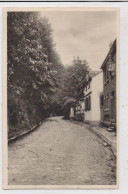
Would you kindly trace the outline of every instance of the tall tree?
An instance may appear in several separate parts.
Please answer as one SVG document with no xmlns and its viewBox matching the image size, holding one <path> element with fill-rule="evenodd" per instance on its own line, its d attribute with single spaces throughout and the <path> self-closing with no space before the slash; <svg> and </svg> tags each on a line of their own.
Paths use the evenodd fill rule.
<svg viewBox="0 0 128 194">
<path fill-rule="evenodd" d="M 7 33 L 8 53 L 8 112 L 9 128 L 16 128 L 14 129 L 22 128 L 27 126 L 30 127 L 41 120 L 49 115 L 51 111 L 51 107 L 55 104 L 52 100 L 52 96 L 56 95 L 56 94 L 60 87 L 60 79 L 59 75 L 63 67 L 61 63 L 58 55 L 55 50 L 55 45 L 52 36 L 52 31 L 51 26 L 47 18 L 43 18 L 36 12 L 8 12 L 7 21 L 7 25 L 8 29 Z"/>
<path fill-rule="evenodd" d="M 88 76 L 89 74 L 89 69 L 90 71 L 88 64 L 86 60 L 81 60 L 78 56 L 76 60 L 74 57 L 72 66 L 69 66 L 66 71 L 65 82 L 65 92 L 66 96 L 72 97 L 76 99 L 78 99 L 83 98 L 84 94 L 84 89 L 86 85 Z"/>
</svg>

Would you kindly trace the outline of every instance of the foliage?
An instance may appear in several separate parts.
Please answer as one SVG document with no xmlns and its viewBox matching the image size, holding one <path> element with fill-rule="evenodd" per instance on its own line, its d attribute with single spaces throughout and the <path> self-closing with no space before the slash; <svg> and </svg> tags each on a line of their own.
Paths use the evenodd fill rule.
<svg viewBox="0 0 128 194">
<path fill-rule="evenodd" d="M 57 93 L 59 92 L 60 88 L 60 77 L 63 67 L 57 54 L 55 50 L 55 45 L 52 36 L 52 30 L 47 18 L 43 18 L 36 12 L 8 12 L 7 21 L 7 27 L 8 65 L 8 113 L 9 135 L 10 136 L 14 135 L 12 131 L 15 131 L 16 134 L 18 130 L 22 130 L 25 128 L 30 128 L 38 123 L 42 120 L 50 115 L 51 111 L 56 111 L 57 107 L 61 106 L 61 103 L 57 97 Z"/>
<path fill-rule="evenodd" d="M 74 58 L 72 66 L 69 66 L 66 71 L 65 82 L 65 96 L 73 97 L 74 98 L 78 100 L 82 98 L 83 98 L 84 94 L 84 89 L 86 85 L 88 76 L 89 74 L 89 69 L 90 71 L 88 64 L 87 65 L 87 61 L 83 60 L 80 60 L 78 56 L 77 59 Z"/>
</svg>

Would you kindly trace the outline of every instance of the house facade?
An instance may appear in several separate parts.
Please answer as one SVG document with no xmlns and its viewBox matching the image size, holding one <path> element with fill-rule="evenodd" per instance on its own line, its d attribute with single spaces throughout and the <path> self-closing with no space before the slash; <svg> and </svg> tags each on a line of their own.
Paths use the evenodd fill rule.
<svg viewBox="0 0 128 194">
<path fill-rule="evenodd" d="M 84 121 L 87 123 L 94 125 L 100 125 L 101 118 L 102 114 L 101 99 L 101 94 L 103 90 L 103 75 L 102 71 L 92 71 L 91 70 L 90 75 L 88 82 L 84 91 L 84 101 L 85 105 L 84 116 Z"/>
<path fill-rule="evenodd" d="M 101 67 L 101 68 L 103 71 L 103 102 L 103 110 L 102 121 L 101 121 L 103 125 L 104 126 L 108 127 L 112 127 L 116 128 L 116 40 L 115 40 L 112 45 Z"/>
</svg>

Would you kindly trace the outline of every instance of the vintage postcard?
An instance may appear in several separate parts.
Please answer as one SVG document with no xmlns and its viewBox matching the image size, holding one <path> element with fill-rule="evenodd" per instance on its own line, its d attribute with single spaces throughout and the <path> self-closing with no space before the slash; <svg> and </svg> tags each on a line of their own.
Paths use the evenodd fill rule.
<svg viewBox="0 0 128 194">
<path fill-rule="evenodd" d="M 14 8 L 3 8 L 3 189 L 96 189 L 108 188 L 111 189 L 118 188 L 118 138 L 119 134 L 118 111 L 118 106 L 119 58 L 119 8 L 115 7 L 93 7 L 43 8 L 16 7 Z"/>
</svg>

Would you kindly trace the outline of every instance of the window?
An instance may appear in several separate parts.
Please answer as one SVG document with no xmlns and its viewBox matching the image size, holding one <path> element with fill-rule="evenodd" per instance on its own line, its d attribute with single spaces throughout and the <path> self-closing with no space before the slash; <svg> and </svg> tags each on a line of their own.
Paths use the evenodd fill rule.
<svg viewBox="0 0 128 194">
<path fill-rule="evenodd" d="M 111 79 L 113 79 L 113 78 L 116 74 L 116 63 L 113 63 L 112 66 L 112 71 L 110 72 L 111 74 Z"/>
<path fill-rule="evenodd" d="M 85 111 L 91 110 L 91 96 L 90 96 L 86 98 L 85 101 Z"/>
<path fill-rule="evenodd" d="M 102 95 L 100 95 L 100 106 L 102 107 L 104 104 L 104 96 Z"/>
<path fill-rule="evenodd" d="M 88 109 L 88 98 L 86 98 L 85 101 L 85 111 L 89 110 Z"/>
<path fill-rule="evenodd" d="M 115 91 L 112 91 L 111 94 L 110 98 L 112 101 L 115 97 Z"/>
<path fill-rule="evenodd" d="M 86 98 L 86 108 L 87 106 L 86 110 L 88 110 L 88 98 Z"/>
<path fill-rule="evenodd" d="M 108 108 L 108 98 L 106 98 L 106 108 Z"/>
<path fill-rule="evenodd" d="M 106 77 L 108 81 L 109 78 L 109 73 L 107 68 L 106 73 Z"/>
<path fill-rule="evenodd" d="M 91 96 L 89 96 L 88 99 L 88 110 L 91 110 Z"/>
<path fill-rule="evenodd" d="M 106 81 L 106 71 L 104 71 L 104 84 Z"/>
<path fill-rule="evenodd" d="M 105 103 L 106 101 L 106 106 L 104 107 L 109 108 L 109 96 L 107 94 L 106 98 Z"/>
<path fill-rule="evenodd" d="M 90 83 L 89 81 L 88 88 L 89 90 L 90 87 Z"/>
<path fill-rule="evenodd" d="M 111 94 L 114 99 L 115 96 L 115 91 L 112 91 Z"/>
<path fill-rule="evenodd" d="M 109 80 L 109 73 L 107 67 L 104 72 L 104 82 L 105 86 L 106 84 Z"/>
</svg>

